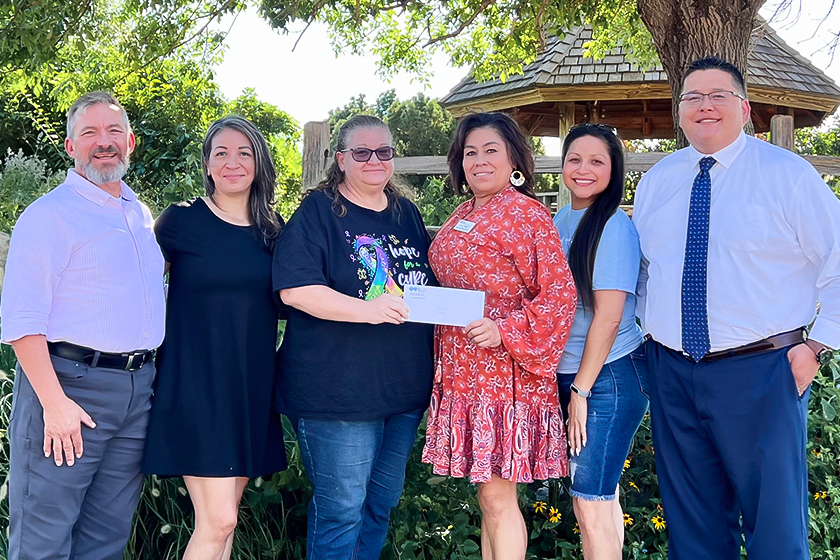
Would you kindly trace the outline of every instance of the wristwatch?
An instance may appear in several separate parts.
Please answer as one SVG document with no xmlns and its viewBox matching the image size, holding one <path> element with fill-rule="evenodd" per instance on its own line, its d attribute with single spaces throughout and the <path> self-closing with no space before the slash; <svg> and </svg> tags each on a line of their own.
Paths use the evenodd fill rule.
<svg viewBox="0 0 840 560">
<path fill-rule="evenodd" d="M 818 341 L 808 340 L 804 343 L 806 343 L 812 351 L 814 351 L 817 361 L 821 366 L 826 364 L 833 358 L 833 349 L 822 345 Z"/>
<path fill-rule="evenodd" d="M 572 391 L 576 393 L 580 396 L 586 399 L 587 399 L 592 395 L 592 391 L 585 391 L 576 386 L 573 382 L 570 387 Z"/>
</svg>

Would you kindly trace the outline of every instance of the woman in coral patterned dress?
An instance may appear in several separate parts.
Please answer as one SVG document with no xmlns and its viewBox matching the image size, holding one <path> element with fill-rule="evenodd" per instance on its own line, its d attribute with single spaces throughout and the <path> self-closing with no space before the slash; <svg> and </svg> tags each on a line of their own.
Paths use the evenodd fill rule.
<svg viewBox="0 0 840 560">
<path fill-rule="evenodd" d="M 444 224 L 430 247 L 429 262 L 442 286 L 485 291 L 485 317 L 462 327 L 438 326 L 436 333 L 436 372 L 428 420 L 423 461 L 434 465 L 434 473 L 468 478 L 477 485 L 482 515 L 482 546 L 484 559 L 503 560 L 524 558 L 528 537 L 517 499 L 516 484 L 568 475 L 566 443 L 555 373 L 572 321 L 576 300 L 574 283 L 548 210 L 537 201 L 532 189 L 533 157 L 527 142 L 513 119 L 501 113 L 471 114 L 460 121 L 448 158 L 453 187 L 463 192 L 465 182 L 475 197 L 459 206 Z"/>
</svg>

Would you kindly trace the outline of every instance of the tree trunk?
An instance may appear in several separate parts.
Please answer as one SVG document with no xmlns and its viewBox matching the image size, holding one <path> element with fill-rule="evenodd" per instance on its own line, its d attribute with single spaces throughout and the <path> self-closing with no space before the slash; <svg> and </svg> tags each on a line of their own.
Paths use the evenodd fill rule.
<svg viewBox="0 0 840 560">
<path fill-rule="evenodd" d="M 637 8 L 642 20 L 652 35 L 660 60 L 667 74 L 672 94 L 672 110 L 674 121 L 674 130 L 678 148 L 685 147 L 688 143 L 679 126 L 678 103 L 683 72 L 692 61 L 707 56 L 717 56 L 735 65 L 746 76 L 748 71 L 747 58 L 751 35 L 755 26 L 758 10 L 766 0 L 637 0 Z"/>
</svg>

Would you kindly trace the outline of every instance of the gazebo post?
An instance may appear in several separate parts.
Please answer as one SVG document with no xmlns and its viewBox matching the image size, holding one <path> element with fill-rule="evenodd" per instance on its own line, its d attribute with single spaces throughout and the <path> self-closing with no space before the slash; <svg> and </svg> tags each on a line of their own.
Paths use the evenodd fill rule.
<svg viewBox="0 0 840 560">
<path fill-rule="evenodd" d="M 309 122 L 304 125 L 303 136 L 302 175 L 302 193 L 316 186 L 322 178 L 328 164 L 330 139 L 330 127 L 327 121 Z"/>
<path fill-rule="evenodd" d="M 777 114 L 771 117 L 770 128 L 770 140 L 773 144 L 784 148 L 791 151 L 794 151 L 794 117 L 791 115 Z"/>
<path fill-rule="evenodd" d="M 558 103 L 559 120 L 558 135 L 560 141 L 561 149 L 566 136 L 571 128 L 575 123 L 575 102 L 568 103 Z M 570 203 L 570 193 L 563 183 L 562 178 L 558 188 L 558 195 L 557 210 Z"/>
</svg>

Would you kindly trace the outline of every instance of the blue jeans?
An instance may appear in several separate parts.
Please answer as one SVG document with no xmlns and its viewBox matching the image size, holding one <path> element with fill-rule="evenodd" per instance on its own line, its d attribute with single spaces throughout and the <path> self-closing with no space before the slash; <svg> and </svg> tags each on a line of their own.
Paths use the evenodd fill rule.
<svg viewBox="0 0 840 560">
<path fill-rule="evenodd" d="M 643 345 L 630 353 L 604 365 L 591 389 L 592 396 L 587 399 L 587 416 L 586 425 L 587 443 L 578 456 L 571 456 L 570 461 L 572 483 L 570 493 L 574 496 L 591 502 L 615 499 L 618 483 L 635 434 L 648 408 L 647 368 Z M 568 418 L 567 409 L 570 398 L 570 387 L 576 374 L 558 374 L 558 382 L 564 417 Z"/>
<path fill-rule="evenodd" d="M 398 504 L 403 488 L 406 466 L 424 410 L 416 410 L 373 421 L 348 421 L 302 418 L 296 419 L 295 423 L 304 466 L 313 486 L 313 494 L 308 511 L 307 560 L 378 560 L 387 535 L 391 510 Z"/>
</svg>

